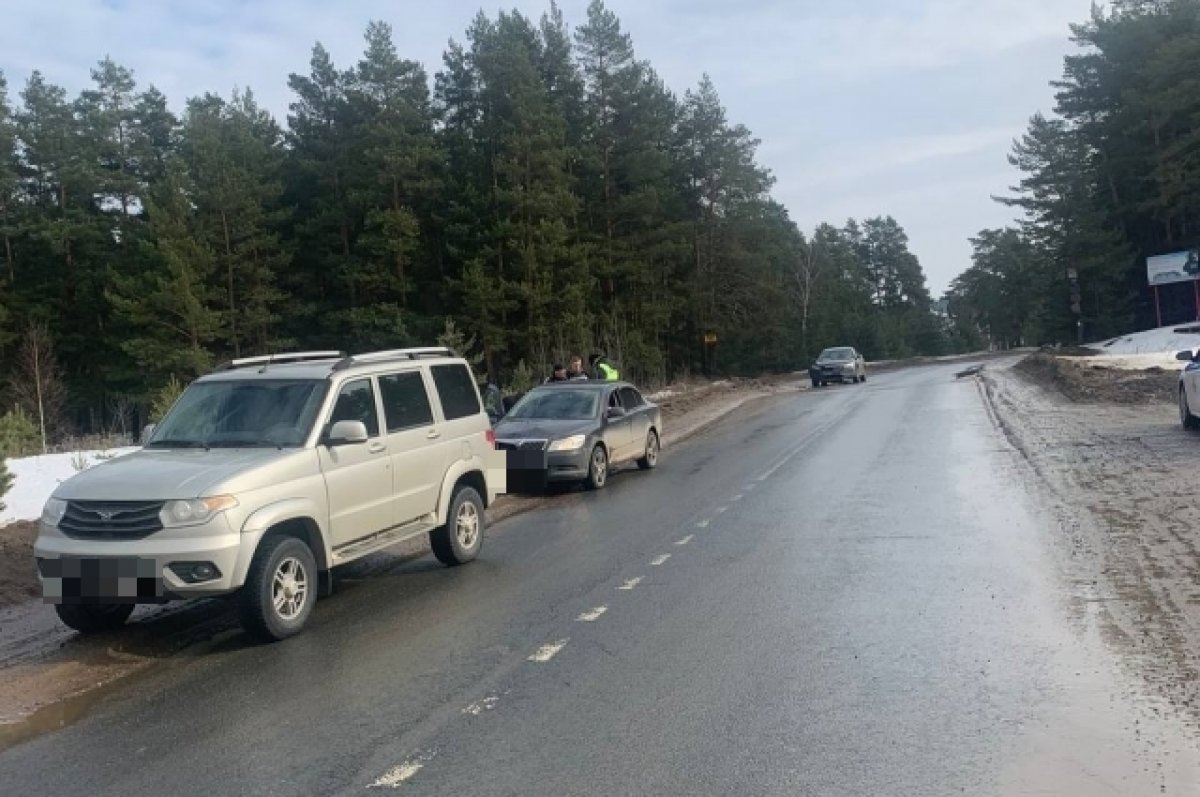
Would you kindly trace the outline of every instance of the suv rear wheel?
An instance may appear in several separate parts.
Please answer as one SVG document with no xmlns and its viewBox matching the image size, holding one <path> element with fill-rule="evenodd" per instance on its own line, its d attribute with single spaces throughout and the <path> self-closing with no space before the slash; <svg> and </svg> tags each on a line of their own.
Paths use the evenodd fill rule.
<svg viewBox="0 0 1200 797">
<path fill-rule="evenodd" d="M 430 544 L 436 558 L 446 566 L 455 566 L 463 564 L 476 558 L 481 548 L 485 527 L 484 501 L 473 487 L 463 485 L 458 487 L 451 501 L 445 525 L 430 532 Z"/>
<path fill-rule="evenodd" d="M 84 634 L 115 630 L 124 625 L 134 609 L 134 604 L 56 604 L 55 609 L 61 621 L 70 628 Z"/>
<path fill-rule="evenodd" d="M 274 536 L 265 538 L 260 544 L 253 559 L 241 594 L 240 613 L 242 625 L 251 638 L 267 642 L 281 640 L 299 632 L 307 621 L 316 600 L 318 587 L 317 568 L 312 552 L 305 543 L 294 537 Z"/>
</svg>

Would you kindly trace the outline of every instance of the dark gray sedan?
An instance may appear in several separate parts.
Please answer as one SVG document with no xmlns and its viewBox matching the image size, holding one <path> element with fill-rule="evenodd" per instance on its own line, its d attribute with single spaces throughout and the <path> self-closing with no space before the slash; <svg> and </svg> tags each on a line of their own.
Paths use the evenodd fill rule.
<svg viewBox="0 0 1200 797">
<path fill-rule="evenodd" d="M 659 407 L 645 399 L 634 386 L 620 381 L 571 381 L 542 385 L 528 392 L 495 426 L 497 448 L 507 451 L 510 484 L 532 487 L 549 483 L 580 482 L 592 489 L 604 488 L 612 467 L 635 461 L 641 469 L 654 469 L 659 459 L 662 415 Z"/>
</svg>

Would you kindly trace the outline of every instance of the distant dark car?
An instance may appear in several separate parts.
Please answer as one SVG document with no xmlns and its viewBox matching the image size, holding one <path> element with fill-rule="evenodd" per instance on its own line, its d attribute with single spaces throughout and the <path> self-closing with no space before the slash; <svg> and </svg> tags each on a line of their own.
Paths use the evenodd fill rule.
<svg viewBox="0 0 1200 797">
<path fill-rule="evenodd" d="M 635 461 L 641 469 L 654 469 L 659 459 L 662 416 L 660 408 L 648 400 L 631 384 L 619 381 L 572 381 L 542 385 L 531 390 L 495 425 L 496 447 L 507 452 L 510 484 L 527 490 L 548 483 L 580 482 L 592 489 L 603 489 L 613 466 Z"/>
<path fill-rule="evenodd" d="M 820 387 L 835 381 L 841 383 L 846 382 L 857 383 L 866 381 L 865 365 L 863 357 L 853 347 L 834 347 L 823 351 L 809 370 L 813 387 Z"/>
</svg>

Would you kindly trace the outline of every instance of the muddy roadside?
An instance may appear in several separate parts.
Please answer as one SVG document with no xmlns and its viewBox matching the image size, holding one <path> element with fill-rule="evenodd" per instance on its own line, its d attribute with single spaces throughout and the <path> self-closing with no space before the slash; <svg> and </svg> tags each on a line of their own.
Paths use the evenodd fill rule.
<svg viewBox="0 0 1200 797">
<path fill-rule="evenodd" d="M 1066 601 L 1079 623 L 1095 623 L 1124 666 L 1144 680 L 1153 692 L 1200 720 L 1200 503 L 1195 500 L 1195 470 L 1200 451 L 1200 436 L 1181 430 L 1174 405 L 1177 374 L 1160 368 L 1137 371 L 1107 367 L 1091 358 L 1038 355 L 988 366 L 981 378 L 982 389 L 1004 433 L 1049 490 L 1060 533 L 1052 542 L 1066 578 Z"/>
<path fill-rule="evenodd" d="M 155 607 L 139 607 L 127 627 L 116 633 L 83 639 L 56 622 L 53 611 L 36 599 L 38 590 L 32 552 L 36 523 L 19 522 L 0 529 L 0 749 L 74 721 L 120 682 L 151 667 L 171 666 L 239 634 L 232 600 L 200 600 Z M 676 386 L 657 400 L 664 412 L 663 448 L 665 452 L 748 402 L 808 388 L 797 375 L 756 379 L 735 379 Z M 428 553 L 428 542 L 416 539 L 336 570 L 335 581 L 342 586 L 399 568 Z M 511 495 L 502 497 L 488 512 L 493 524 L 556 501 L 556 497 Z M 504 527 L 495 533 L 511 533 L 511 527 Z"/>
</svg>

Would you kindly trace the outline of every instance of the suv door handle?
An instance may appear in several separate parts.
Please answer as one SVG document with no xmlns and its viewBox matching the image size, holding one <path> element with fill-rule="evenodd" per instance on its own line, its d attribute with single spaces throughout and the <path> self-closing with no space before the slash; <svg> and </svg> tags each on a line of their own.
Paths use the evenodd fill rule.
<svg viewBox="0 0 1200 797">
<path fill-rule="evenodd" d="M 384 444 L 380 442 L 377 442 L 369 444 L 368 449 L 369 453 L 375 454 L 383 452 L 386 448 Z"/>
<path fill-rule="evenodd" d="M 440 438 L 440 433 L 438 430 L 434 429 L 428 432 L 426 437 L 431 440 Z"/>
</svg>

